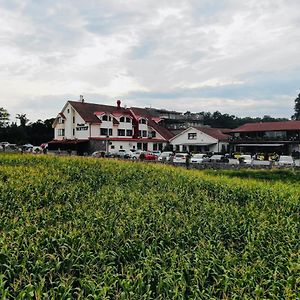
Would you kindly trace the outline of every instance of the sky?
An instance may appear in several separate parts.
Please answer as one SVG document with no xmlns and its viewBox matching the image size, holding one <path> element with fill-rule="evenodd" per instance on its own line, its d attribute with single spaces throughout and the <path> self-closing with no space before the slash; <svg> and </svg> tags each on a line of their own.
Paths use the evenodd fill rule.
<svg viewBox="0 0 300 300">
<path fill-rule="evenodd" d="M 11 121 L 15 121 L 16 114 L 26 114 L 31 121 L 55 117 L 68 100 L 78 100 L 82 94 L 87 102 L 115 105 L 117 99 L 121 99 L 124 106 L 154 107 L 185 112 L 218 111 L 239 116 L 259 116 L 290 117 L 294 111 L 294 100 L 300 92 L 300 0 L 159 0 L 88 0 L 0 0 L 0 107 L 6 108 L 11 115 Z"/>
</svg>

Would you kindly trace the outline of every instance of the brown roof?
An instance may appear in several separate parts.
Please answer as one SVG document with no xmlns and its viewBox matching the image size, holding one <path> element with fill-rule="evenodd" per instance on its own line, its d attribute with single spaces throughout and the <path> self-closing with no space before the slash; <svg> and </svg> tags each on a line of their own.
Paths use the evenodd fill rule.
<svg viewBox="0 0 300 300">
<path fill-rule="evenodd" d="M 225 134 L 221 131 L 223 130 L 218 128 L 202 127 L 192 127 L 194 128 L 205 133 L 206 134 L 218 140 L 225 141 L 227 141 L 229 139 L 230 135 Z"/>
<path fill-rule="evenodd" d="M 167 140 L 171 139 L 174 135 L 167 129 L 157 124 L 157 123 L 150 119 L 149 121 L 148 119 L 148 125 L 158 132 L 163 138 Z"/>
<path fill-rule="evenodd" d="M 300 121 L 284 121 L 280 122 L 268 122 L 252 123 L 248 123 L 241 126 L 235 129 L 232 129 L 231 132 L 249 132 L 270 131 L 283 131 L 296 130 L 300 130 Z"/>
<path fill-rule="evenodd" d="M 90 123 L 99 123 L 99 118 L 93 113 L 98 112 L 104 112 L 110 114 L 112 114 L 116 112 L 120 112 L 122 114 L 126 115 L 130 115 L 130 113 L 127 109 L 120 107 L 119 109 L 117 106 L 113 106 L 98 104 L 81 102 L 77 101 L 68 101 L 74 108 L 83 119 L 85 122 Z"/>
<path fill-rule="evenodd" d="M 133 114 L 136 118 L 143 117 L 148 119 L 148 125 L 158 132 L 163 138 L 167 140 L 171 139 L 174 135 L 174 134 L 164 127 L 163 127 L 154 122 L 158 120 L 158 114 L 148 109 L 139 108 L 135 107 L 131 107 L 133 108 L 130 108 Z"/>
<path fill-rule="evenodd" d="M 143 117 L 148 119 L 148 125 L 158 132 L 164 139 L 168 140 L 174 136 L 169 130 L 157 124 L 153 119 L 157 120 L 157 114 L 153 113 L 146 109 L 140 108 L 135 107 L 130 109 L 121 107 L 98 104 L 81 102 L 77 101 L 68 101 L 74 108 L 83 119 L 86 123 L 100 123 L 100 121 L 96 114 L 106 113 L 111 114 L 114 116 L 118 116 L 125 115 L 130 116 L 136 118 Z M 113 124 L 119 124 L 119 123 L 113 116 Z"/>
</svg>

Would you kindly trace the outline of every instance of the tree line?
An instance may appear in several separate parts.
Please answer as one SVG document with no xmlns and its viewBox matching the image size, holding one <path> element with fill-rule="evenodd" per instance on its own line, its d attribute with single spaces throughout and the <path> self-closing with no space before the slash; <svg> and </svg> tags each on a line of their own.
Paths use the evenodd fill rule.
<svg viewBox="0 0 300 300">
<path fill-rule="evenodd" d="M 38 119 L 36 122 L 31 122 L 26 116 L 26 114 L 19 114 L 15 117 L 19 120 L 18 124 L 15 122 L 9 123 L 10 116 L 7 110 L 3 108 L 0 108 L 0 142 L 7 142 L 20 145 L 29 143 L 33 145 L 40 145 L 48 142 L 54 138 L 54 131 L 52 125 L 55 119 L 53 118 L 47 119 L 43 121 Z"/>
</svg>

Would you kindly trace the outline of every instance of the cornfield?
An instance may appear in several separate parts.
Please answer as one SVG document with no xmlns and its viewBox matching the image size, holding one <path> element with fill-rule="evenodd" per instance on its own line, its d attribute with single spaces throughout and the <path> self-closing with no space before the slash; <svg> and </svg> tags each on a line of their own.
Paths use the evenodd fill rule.
<svg viewBox="0 0 300 300">
<path fill-rule="evenodd" d="M 0 160 L 0 299 L 300 299 L 300 255 L 299 247 L 300 205 L 300 186 L 297 181 L 281 180 L 268 180 L 239 178 L 235 175 L 207 173 L 166 166 L 101 159 L 73 158 L 2 154 Z"/>
</svg>

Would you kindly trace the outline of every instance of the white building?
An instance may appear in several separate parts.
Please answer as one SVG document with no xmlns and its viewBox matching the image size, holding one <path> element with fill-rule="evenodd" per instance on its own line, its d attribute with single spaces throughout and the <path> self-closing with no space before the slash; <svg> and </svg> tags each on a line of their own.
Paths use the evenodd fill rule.
<svg viewBox="0 0 300 300">
<path fill-rule="evenodd" d="M 222 129 L 205 127 L 190 127 L 170 139 L 170 142 L 176 152 L 198 152 L 202 153 L 209 152 L 213 152 L 217 153 L 222 152 L 228 152 L 229 138 L 230 136 L 222 132 Z"/>
<path fill-rule="evenodd" d="M 121 107 L 121 101 L 117 100 L 117 106 L 113 106 L 89 103 L 85 103 L 82 97 L 80 101 L 68 101 L 58 115 L 53 124 L 54 132 L 54 140 L 49 143 L 49 150 L 75 150 L 80 153 L 87 152 L 92 152 L 97 150 L 111 152 L 122 150 L 139 149 L 151 151 L 154 150 L 162 150 L 167 144 L 169 140 L 173 135 L 166 129 L 158 124 L 160 120 L 149 115 L 146 109 L 128 108 Z"/>
</svg>

